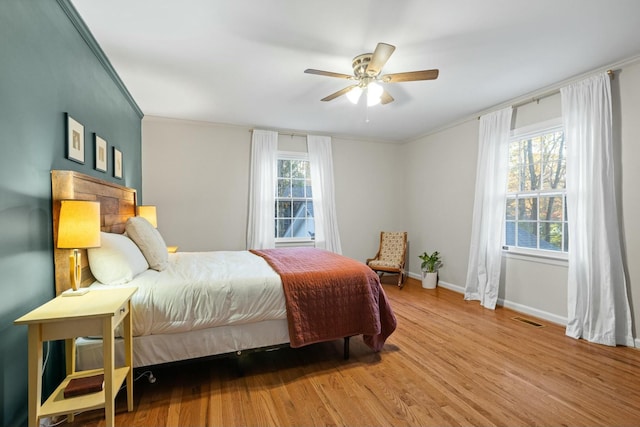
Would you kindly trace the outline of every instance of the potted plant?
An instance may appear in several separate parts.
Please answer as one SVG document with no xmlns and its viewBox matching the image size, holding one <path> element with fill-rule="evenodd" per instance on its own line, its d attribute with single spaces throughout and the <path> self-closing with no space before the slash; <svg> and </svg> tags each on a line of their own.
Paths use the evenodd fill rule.
<svg viewBox="0 0 640 427">
<path fill-rule="evenodd" d="M 440 255 L 438 251 L 434 251 L 431 255 L 425 252 L 418 257 L 422 260 L 421 269 L 423 273 L 422 282 L 422 287 L 428 289 L 432 289 L 436 288 L 437 284 L 438 274 L 438 270 L 442 265 L 441 259 Z"/>
</svg>

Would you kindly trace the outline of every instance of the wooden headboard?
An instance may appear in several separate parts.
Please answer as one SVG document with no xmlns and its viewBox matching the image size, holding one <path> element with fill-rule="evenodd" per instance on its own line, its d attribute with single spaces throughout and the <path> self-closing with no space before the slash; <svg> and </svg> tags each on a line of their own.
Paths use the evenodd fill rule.
<svg viewBox="0 0 640 427">
<path fill-rule="evenodd" d="M 137 197 L 136 190 L 73 171 L 52 170 L 51 174 L 52 194 L 52 207 L 54 258 L 56 296 L 70 288 L 69 273 L 69 257 L 71 249 L 57 249 L 57 234 L 61 200 L 87 200 L 100 201 L 101 231 L 122 234 L 125 230 L 125 224 L 128 218 L 136 215 Z M 87 251 L 81 249 L 82 259 L 82 286 L 88 286 L 95 280 L 89 269 Z"/>
</svg>

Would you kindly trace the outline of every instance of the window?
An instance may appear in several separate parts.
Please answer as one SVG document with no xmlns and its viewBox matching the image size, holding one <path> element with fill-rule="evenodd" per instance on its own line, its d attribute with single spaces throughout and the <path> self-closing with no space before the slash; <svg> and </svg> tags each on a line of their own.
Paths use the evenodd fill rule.
<svg viewBox="0 0 640 427">
<path fill-rule="evenodd" d="M 312 240 L 315 236 L 313 204 L 309 162 L 306 153 L 286 153 L 280 152 L 278 158 L 277 187 L 275 205 L 275 236 L 277 241 L 290 240 Z"/>
<path fill-rule="evenodd" d="M 509 145 L 509 168 L 506 207 L 505 230 L 505 244 L 509 249 L 514 248 L 517 252 L 542 254 L 544 250 L 548 254 L 566 254 L 568 250 L 568 233 L 566 203 L 566 154 L 564 133 L 560 121 L 538 125 L 537 129 L 515 130 Z"/>
</svg>

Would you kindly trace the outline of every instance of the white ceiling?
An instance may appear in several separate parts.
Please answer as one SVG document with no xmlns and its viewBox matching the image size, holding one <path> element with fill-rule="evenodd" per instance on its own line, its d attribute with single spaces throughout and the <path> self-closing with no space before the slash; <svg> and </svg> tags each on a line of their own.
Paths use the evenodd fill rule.
<svg viewBox="0 0 640 427">
<path fill-rule="evenodd" d="M 406 141 L 524 95 L 568 79 L 640 54 L 640 0 L 327 0 L 317 1 L 293 0 L 71 0 L 145 115 L 240 125 L 266 129 L 297 131 L 389 141 Z M 319 99 L 349 85 L 351 81 L 302 73 L 307 67 L 352 75 L 351 60 L 358 54 L 372 52 L 379 41 L 397 46 L 383 70 L 383 74 L 437 68 L 441 71 L 438 80 L 387 84 L 386 88 L 396 102 L 369 108 L 351 105 L 344 96 L 326 103 Z"/>
</svg>

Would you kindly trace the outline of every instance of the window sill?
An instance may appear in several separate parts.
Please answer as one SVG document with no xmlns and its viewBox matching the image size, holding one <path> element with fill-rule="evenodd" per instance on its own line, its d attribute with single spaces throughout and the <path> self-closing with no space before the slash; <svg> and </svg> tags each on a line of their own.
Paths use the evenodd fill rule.
<svg viewBox="0 0 640 427">
<path fill-rule="evenodd" d="M 509 247 L 509 249 L 502 249 L 502 255 L 504 258 L 508 258 L 541 263 L 566 267 L 568 266 L 568 258 L 567 254 L 557 254 L 552 252 L 540 251 L 524 251 L 517 248 Z"/>
<path fill-rule="evenodd" d="M 276 240 L 275 245 L 276 248 L 287 247 L 315 247 L 315 241 L 308 239 L 292 239 L 290 240 Z"/>
</svg>

